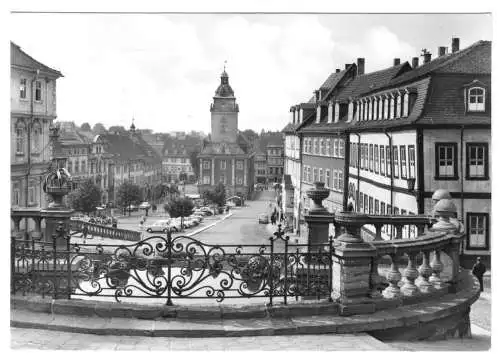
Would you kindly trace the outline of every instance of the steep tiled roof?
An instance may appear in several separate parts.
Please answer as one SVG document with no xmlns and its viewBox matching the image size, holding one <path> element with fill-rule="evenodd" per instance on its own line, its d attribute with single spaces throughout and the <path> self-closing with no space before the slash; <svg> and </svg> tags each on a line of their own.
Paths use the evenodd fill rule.
<svg viewBox="0 0 500 360">
<path fill-rule="evenodd" d="M 352 97 L 357 97 L 365 93 L 370 92 L 387 85 L 392 79 L 406 71 L 412 69 L 406 61 L 405 63 L 381 70 L 357 76 L 352 79 L 339 93 L 336 99 L 343 102 L 348 101 Z"/>
<path fill-rule="evenodd" d="M 320 87 L 320 89 L 325 89 L 329 90 L 337 86 L 337 85 L 346 73 L 346 69 L 337 73 L 331 73 L 329 76 L 325 81 Z"/>
<path fill-rule="evenodd" d="M 189 155 L 192 151 L 201 149 L 202 145 L 202 140 L 198 137 L 187 135 L 181 139 L 172 137 L 167 135 L 164 140 L 163 154 L 171 154 L 176 154 L 183 155 L 181 154 Z"/>
<path fill-rule="evenodd" d="M 51 68 L 34 59 L 20 48 L 21 47 L 11 41 L 11 65 L 13 65 L 33 70 L 39 69 L 42 72 L 47 73 L 53 76 L 57 77 L 61 77 L 63 76 L 61 72 L 57 70 Z"/>
<path fill-rule="evenodd" d="M 446 73 L 491 74 L 491 41 L 479 41 L 460 51 L 439 57 L 431 61 L 401 75 L 391 81 L 387 86 L 392 86 L 417 79 L 432 73 Z"/>
<path fill-rule="evenodd" d="M 120 134 L 101 134 L 100 137 L 106 145 L 106 151 L 109 153 L 114 155 L 115 159 L 124 161 L 132 159 L 135 160 L 141 159 L 149 163 L 154 163 L 161 162 L 161 159 L 158 155 L 145 141 L 140 138 L 140 135 L 131 135 L 136 137 L 132 140 L 131 136 Z"/>
</svg>

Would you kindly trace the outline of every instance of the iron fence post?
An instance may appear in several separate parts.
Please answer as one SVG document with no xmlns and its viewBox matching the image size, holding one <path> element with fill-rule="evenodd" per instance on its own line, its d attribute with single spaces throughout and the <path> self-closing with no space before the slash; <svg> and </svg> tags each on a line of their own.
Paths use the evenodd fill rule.
<svg viewBox="0 0 500 360">
<path fill-rule="evenodd" d="M 11 236 L 11 294 L 15 294 L 15 237 L 13 236 Z"/>
<path fill-rule="evenodd" d="M 168 306 L 172 306 L 173 305 L 171 297 L 172 283 L 171 271 L 172 261 L 172 238 L 171 233 L 169 230 L 167 233 L 167 245 L 168 249 L 167 254 L 168 261 L 167 274 L 167 301 L 166 305 Z"/>
<path fill-rule="evenodd" d="M 274 239 L 272 236 L 270 239 L 271 243 L 270 250 L 270 263 L 268 276 L 270 301 L 269 305 L 272 306 L 273 304 L 274 281 L 273 277 L 274 267 Z"/>
<path fill-rule="evenodd" d="M 329 239 L 329 257 L 328 255 L 329 261 L 329 291 L 328 300 L 329 302 L 333 302 L 332 296 L 333 286 L 333 240 L 333 236 L 330 236 Z"/>
<path fill-rule="evenodd" d="M 283 289 L 284 297 L 284 303 L 286 306 L 287 302 L 287 283 L 288 263 L 288 242 L 286 238 L 284 239 L 285 243 L 285 247 L 284 262 L 284 285 Z"/>
<path fill-rule="evenodd" d="M 56 299 L 57 297 L 58 288 L 57 279 L 57 268 L 56 264 L 57 254 L 56 240 L 57 236 L 55 233 L 53 236 L 52 234 L 53 256 L 53 283 L 54 289 L 53 298 Z"/>
<path fill-rule="evenodd" d="M 66 252 L 67 250 L 67 257 L 66 259 L 67 263 L 67 299 L 71 299 L 71 286 L 72 276 L 71 261 L 70 246 L 70 242 L 71 236 L 68 234 L 66 237 L 67 242 L 66 240 L 67 247 Z"/>
</svg>

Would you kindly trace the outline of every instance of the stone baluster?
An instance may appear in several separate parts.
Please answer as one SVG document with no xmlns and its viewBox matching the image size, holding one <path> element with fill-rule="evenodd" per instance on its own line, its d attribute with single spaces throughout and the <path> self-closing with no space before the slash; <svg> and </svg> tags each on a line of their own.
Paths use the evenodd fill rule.
<svg viewBox="0 0 500 360">
<path fill-rule="evenodd" d="M 37 217 L 33 217 L 33 219 L 35 223 L 35 229 L 31 234 L 32 238 L 36 241 L 40 241 L 42 239 L 41 226 L 42 217 L 40 216 L 35 216 Z"/>
<path fill-rule="evenodd" d="M 419 273 L 416 268 L 415 264 L 416 254 L 414 253 L 408 253 L 408 263 L 406 268 L 404 272 L 404 277 L 405 279 L 404 284 L 401 288 L 403 295 L 408 296 L 412 296 L 416 295 L 419 291 L 418 287 L 415 284 L 415 280 L 419 277 Z"/>
<path fill-rule="evenodd" d="M 431 263 L 432 273 L 429 279 L 429 281 L 433 284 L 436 289 L 441 289 L 447 286 L 444 283 L 441 279 L 440 275 L 443 270 L 444 267 L 440 257 L 441 257 L 441 251 L 436 249 L 435 254 L 435 255 Z"/>
<path fill-rule="evenodd" d="M 308 214 L 304 217 L 308 225 L 308 245 L 309 251 L 317 251 L 319 247 L 328 242 L 329 228 L 329 224 L 334 221 L 332 214 L 327 211 L 322 205 L 322 201 L 328 197 L 330 190 L 324 187 L 324 183 L 320 182 L 316 182 L 315 187 L 307 191 L 307 196 L 314 202 Z"/>
<path fill-rule="evenodd" d="M 384 224 L 374 224 L 376 230 L 376 234 L 374 240 L 375 241 L 382 241 L 383 239 L 381 233 L 383 225 Z"/>
<path fill-rule="evenodd" d="M 18 216 L 12 216 L 12 219 L 14 223 L 14 235 L 16 239 L 21 239 L 24 237 L 23 233 L 20 229 L 20 223 L 22 219 L 22 217 Z"/>
<path fill-rule="evenodd" d="M 401 292 L 400 288 L 398 284 L 402 277 L 397 263 L 397 254 L 391 254 L 391 268 L 386 277 L 390 285 L 383 291 L 384 298 L 397 298 L 401 296 Z"/>
<path fill-rule="evenodd" d="M 423 260 L 421 266 L 418 268 L 420 276 L 419 288 L 422 293 L 428 293 L 432 291 L 433 290 L 433 286 L 432 285 L 429 281 L 429 277 L 430 277 L 432 273 L 432 269 L 429 265 L 429 255 L 430 255 L 429 251 L 424 251 L 423 254 Z"/>
<path fill-rule="evenodd" d="M 371 290 L 370 295 L 371 298 L 381 298 L 382 296 L 381 292 L 380 291 L 380 286 L 382 282 L 381 276 L 379 275 L 378 268 L 378 258 L 373 256 L 372 260 L 370 276 L 370 286 Z"/>
</svg>

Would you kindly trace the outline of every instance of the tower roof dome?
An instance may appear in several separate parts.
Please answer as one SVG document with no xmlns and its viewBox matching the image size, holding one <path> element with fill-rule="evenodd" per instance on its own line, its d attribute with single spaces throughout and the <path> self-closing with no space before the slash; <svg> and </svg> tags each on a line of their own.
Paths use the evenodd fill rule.
<svg viewBox="0 0 500 360">
<path fill-rule="evenodd" d="M 228 78 L 229 78 L 225 68 L 224 69 L 221 75 L 221 82 L 217 89 L 216 88 L 215 96 L 220 97 L 234 97 L 234 93 L 230 85 L 229 84 Z"/>
</svg>

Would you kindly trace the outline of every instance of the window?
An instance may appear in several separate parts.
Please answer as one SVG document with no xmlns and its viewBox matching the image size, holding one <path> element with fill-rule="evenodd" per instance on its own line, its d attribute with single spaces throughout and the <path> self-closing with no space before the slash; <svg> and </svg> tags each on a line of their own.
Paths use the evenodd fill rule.
<svg viewBox="0 0 500 360">
<path fill-rule="evenodd" d="M 457 143 L 436 143 L 436 160 L 435 158 L 436 166 L 436 179 L 458 179 L 457 166 Z"/>
<path fill-rule="evenodd" d="M 307 166 L 304 166 L 303 173 L 303 177 L 304 181 L 308 181 L 308 175 Z"/>
<path fill-rule="evenodd" d="M 396 118 L 400 118 L 401 116 L 402 111 L 401 106 L 401 94 L 397 94 L 396 97 L 397 98 L 396 105 Z"/>
<path fill-rule="evenodd" d="M 338 182 L 339 184 L 338 189 L 339 191 L 343 191 L 344 183 L 343 172 L 344 171 L 340 170 L 338 172 Z"/>
<path fill-rule="evenodd" d="M 395 106 L 394 98 L 395 97 L 391 96 L 390 101 L 389 114 L 389 118 L 392 119 L 394 118 L 394 111 L 395 107 L 394 104 Z"/>
<path fill-rule="evenodd" d="M 378 102 L 379 104 L 378 108 L 379 112 L 378 117 L 379 120 L 383 119 L 383 100 L 381 99 L 380 98 Z"/>
<path fill-rule="evenodd" d="M 86 161 L 84 160 L 82 160 L 81 171 L 82 173 L 86 173 Z"/>
<path fill-rule="evenodd" d="M 359 204 L 358 208 L 359 212 L 362 212 L 364 209 L 364 195 L 361 191 L 359 194 Z"/>
<path fill-rule="evenodd" d="M 378 145 L 374 145 L 374 170 L 377 175 L 379 172 L 379 150 Z"/>
<path fill-rule="evenodd" d="M 35 81 L 35 101 L 41 101 L 42 99 L 42 86 L 41 81 Z"/>
<path fill-rule="evenodd" d="M 330 173 L 330 169 L 326 169 L 325 172 L 325 186 L 328 188 L 330 188 L 331 184 Z"/>
<path fill-rule="evenodd" d="M 400 147 L 400 152 L 401 170 L 401 177 L 402 179 L 406 179 L 407 177 L 407 172 L 406 153 L 406 146 L 402 145 Z"/>
<path fill-rule="evenodd" d="M 30 186 L 28 189 L 28 203 L 30 204 L 34 204 L 35 202 L 35 191 L 34 187 Z"/>
<path fill-rule="evenodd" d="M 391 177 L 391 167 L 392 169 L 391 154 L 390 147 L 388 146 L 386 146 L 386 173 L 388 177 Z"/>
<path fill-rule="evenodd" d="M 314 141 L 314 154 L 319 154 L 319 142 L 318 138 L 314 138 L 313 143 Z"/>
<path fill-rule="evenodd" d="M 368 158 L 367 144 L 362 144 L 362 169 L 367 170 L 368 164 Z"/>
<path fill-rule="evenodd" d="M 385 150 L 383 145 L 380 145 L 380 173 L 381 175 L 385 175 L 385 166 L 386 168 L 385 159 Z"/>
<path fill-rule="evenodd" d="M 467 213 L 467 249 L 481 249 L 485 250 L 489 249 L 489 217 L 487 213 Z"/>
<path fill-rule="evenodd" d="M 387 97 L 384 100 L 384 112 L 383 119 L 388 119 L 389 107 L 389 101 Z"/>
<path fill-rule="evenodd" d="M 373 214 L 373 199 L 374 201 L 373 197 L 370 196 L 369 199 L 369 208 L 368 212 L 369 214 Z"/>
<path fill-rule="evenodd" d="M 316 182 L 318 181 L 318 170 L 317 168 L 313 168 L 313 181 Z"/>
<path fill-rule="evenodd" d="M 236 163 L 236 167 L 238 170 L 242 170 L 243 168 L 243 161 L 239 160 L 237 160 Z"/>
<path fill-rule="evenodd" d="M 345 146 L 344 141 L 343 139 L 339 139 L 339 156 L 340 158 L 344 158 L 345 156 Z"/>
<path fill-rule="evenodd" d="M 225 184 L 226 184 L 226 178 L 225 174 L 221 174 L 220 177 L 220 183 Z"/>
<path fill-rule="evenodd" d="M 210 162 L 208 161 L 203 161 L 203 169 L 210 169 Z"/>
<path fill-rule="evenodd" d="M 26 99 L 27 95 L 27 79 L 23 78 L 21 79 L 20 80 L 20 94 L 19 92 L 20 99 Z"/>
<path fill-rule="evenodd" d="M 367 207 L 369 206 L 368 195 L 366 194 L 364 194 L 364 212 L 367 213 L 368 213 L 369 208 Z"/>
<path fill-rule="evenodd" d="M 40 151 L 40 144 L 41 132 L 41 128 L 39 124 L 35 123 L 33 126 L 32 131 L 32 153 L 39 153 Z"/>
<path fill-rule="evenodd" d="M 237 183 L 238 185 L 242 185 L 243 183 L 243 179 L 241 177 L 237 177 Z"/>
<path fill-rule="evenodd" d="M 373 171 L 374 156 L 373 153 L 373 144 L 369 144 L 369 170 L 372 171 Z"/>
<path fill-rule="evenodd" d="M 467 159 L 466 176 L 467 179 L 477 179 L 488 180 L 488 143 L 466 143 L 466 155 Z"/>
<path fill-rule="evenodd" d="M 322 138 L 320 141 L 321 153 L 321 155 L 326 155 L 326 143 L 325 139 Z"/>
<path fill-rule="evenodd" d="M 397 146 L 393 146 L 393 153 L 394 171 L 394 177 L 397 178 L 399 177 L 399 167 L 398 154 L 398 150 Z"/>
<path fill-rule="evenodd" d="M 18 125 L 18 126 L 16 129 L 16 153 L 21 154 L 25 153 L 24 152 L 24 129 L 23 127 Z"/>
<path fill-rule="evenodd" d="M 333 170 L 333 188 L 334 190 L 338 190 L 339 188 L 339 174 L 337 170 Z"/>
<path fill-rule="evenodd" d="M 225 170 L 226 168 L 226 160 L 221 160 L 220 163 L 220 168 L 221 170 Z"/>
<path fill-rule="evenodd" d="M 415 178 L 415 149 L 414 145 L 409 145 L 408 148 L 408 152 L 409 172 L 409 178 Z"/>
<path fill-rule="evenodd" d="M 475 112 L 480 112 L 485 111 L 485 89 L 476 87 L 468 90 L 468 111 Z"/>
<path fill-rule="evenodd" d="M 308 167 L 308 180 L 311 184 L 312 182 L 312 172 L 311 167 Z"/>
<path fill-rule="evenodd" d="M 203 176 L 203 184 L 207 185 L 210 184 L 210 176 Z"/>
<path fill-rule="evenodd" d="M 319 182 L 324 182 L 323 171 L 323 170 L 321 167 L 319 170 Z"/>
<path fill-rule="evenodd" d="M 70 159 L 68 159 L 67 164 L 67 169 L 70 173 L 71 174 L 73 172 L 72 169 L 73 171 L 72 166 L 72 160 Z"/>
<path fill-rule="evenodd" d="M 380 206 L 379 200 L 375 199 L 375 206 L 374 211 L 375 215 L 379 215 L 379 210 L 380 210 L 379 206 Z"/>
<path fill-rule="evenodd" d="M 333 140 L 333 144 L 334 155 L 332 156 L 336 157 L 339 157 L 339 140 L 340 139 L 336 138 Z"/>
<path fill-rule="evenodd" d="M 329 137 L 326 141 L 326 155 L 331 156 L 333 155 L 332 146 L 332 142 L 330 138 Z"/>
</svg>

